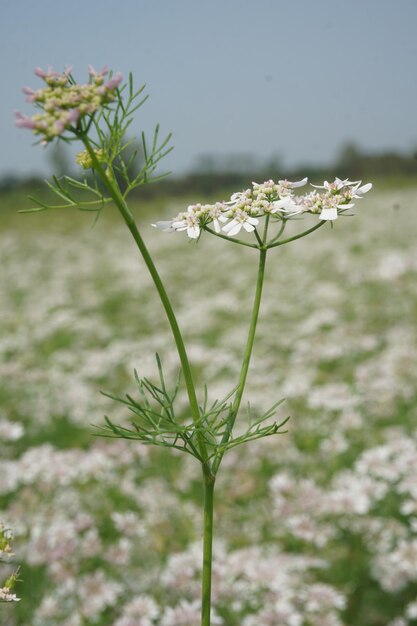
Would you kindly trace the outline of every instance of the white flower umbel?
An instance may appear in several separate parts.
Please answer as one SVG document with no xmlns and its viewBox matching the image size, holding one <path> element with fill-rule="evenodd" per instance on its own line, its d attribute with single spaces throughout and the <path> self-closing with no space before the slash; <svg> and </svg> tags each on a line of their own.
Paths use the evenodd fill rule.
<svg viewBox="0 0 417 626">
<path fill-rule="evenodd" d="M 222 237 L 222 230 L 229 238 L 233 238 L 243 230 L 254 234 L 257 240 L 256 248 L 259 243 L 259 235 L 255 229 L 264 217 L 282 225 L 278 233 L 282 233 L 286 221 L 295 216 L 307 213 L 317 215 L 321 222 L 334 221 L 342 214 L 354 206 L 353 200 L 362 198 L 372 187 L 371 183 L 363 184 L 359 181 L 337 178 L 332 182 L 324 181 L 323 185 L 312 185 L 315 190 L 303 195 L 297 194 L 294 190 L 307 184 L 307 177 L 293 182 L 284 179 L 277 182 L 270 180 L 260 183 L 253 182 L 252 187 L 232 194 L 230 200 L 203 205 L 199 204 L 192 205 L 171 220 L 158 222 L 152 225 L 166 232 L 185 231 L 190 239 L 198 239 L 203 230 Z M 278 236 L 265 245 L 277 243 Z"/>
<path fill-rule="evenodd" d="M 325 180 L 323 185 L 311 185 L 317 189 L 324 189 L 325 191 L 321 193 L 314 191 L 300 199 L 300 204 L 304 206 L 304 211 L 319 215 L 319 219 L 323 221 L 333 221 L 337 219 L 339 215 L 354 207 L 353 199 L 361 199 L 372 187 L 371 182 L 361 186 L 361 181 L 355 181 L 353 182 L 348 179 L 342 180 L 337 178 L 331 183 Z"/>
</svg>

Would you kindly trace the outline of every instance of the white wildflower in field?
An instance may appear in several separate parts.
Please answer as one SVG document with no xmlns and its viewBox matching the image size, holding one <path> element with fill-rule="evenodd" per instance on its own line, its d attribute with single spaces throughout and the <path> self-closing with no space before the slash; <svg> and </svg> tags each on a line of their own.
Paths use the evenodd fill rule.
<svg viewBox="0 0 417 626">
<path fill-rule="evenodd" d="M 198 600 L 190 602 L 186 600 L 182 600 L 176 607 L 168 607 L 165 611 L 161 621 L 161 626 L 188 626 L 199 621 L 201 610 L 201 605 Z M 220 625 L 224 623 L 214 612 L 211 617 L 211 621 L 213 625 Z"/>
<path fill-rule="evenodd" d="M 11 592 L 9 587 L 2 587 L 4 588 L 0 588 L 0 602 L 17 602 L 20 600 L 16 595 L 16 594 Z"/>
<path fill-rule="evenodd" d="M 15 441 L 21 438 L 24 433 L 24 429 L 21 423 L 14 422 L 4 419 L 0 419 L 0 442 L 7 441 Z"/>
<path fill-rule="evenodd" d="M 114 626 L 153 626 L 160 613 L 160 611 L 155 601 L 148 595 L 143 594 L 140 595 L 124 606 L 123 613 L 121 617 L 114 623 Z"/>
</svg>

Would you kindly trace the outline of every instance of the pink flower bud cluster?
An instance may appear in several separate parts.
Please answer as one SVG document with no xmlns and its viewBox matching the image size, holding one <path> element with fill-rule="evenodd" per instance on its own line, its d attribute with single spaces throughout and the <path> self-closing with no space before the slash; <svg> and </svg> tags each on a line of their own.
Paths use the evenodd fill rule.
<svg viewBox="0 0 417 626">
<path fill-rule="evenodd" d="M 74 83 L 70 74 L 71 68 L 67 67 L 61 75 L 50 68 L 46 71 L 38 67 L 34 73 L 45 82 L 46 86 L 35 91 L 26 86 L 23 90 L 27 97 L 27 101 L 34 104 L 40 111 L 31 117 L 26 116 L 19 112 L 15 113 L 17 127 L 31 129 L 35 135 L 40 135 L 44 144 L 63 134 L 65 130 L 76 124 L 84 115 L 92 115 L 102 107 L 115 100 L 115 92 L 122 79 L 122 75 L 118 72 L 110 79 L 106 80 L 109 70 L 105 65 L 99 72 L 89 65 L 88 70 L 90 78 L 88 83 L 84 84 Z"/>
</svg>

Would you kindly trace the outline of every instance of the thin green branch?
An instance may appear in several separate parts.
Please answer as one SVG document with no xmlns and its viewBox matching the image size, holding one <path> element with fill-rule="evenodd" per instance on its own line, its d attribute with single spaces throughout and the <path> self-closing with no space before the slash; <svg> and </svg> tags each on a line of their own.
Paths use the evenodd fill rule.
<svg viewBox="0 0 417 626">
<path fill-rule="evenodd" d="M 303 237 L 317 230 L 321 227 L 327 222 L 325 221 L 321 221 L 311 228 L 296 235 L 292 237 L 273 243 L 269 242 L 267 245 L 268 249 L 283 245 L 284 245 L 291 242 Z"/>
<path fill-rule="evenodd" d="M 268 245 L 278 240 L 279 240 L 285 229 L 287 222 L 287 221 L 288 220 L 282 219 L 280 227 L 276 235 L 270 241 Z"/>
<path fill-rule="evenodd" d="M 215 235 L 215 236 L 225 240 L 234 243 L 244 246 L 256 249 L 259 249 L 257 245 L 241 241 L 241 240 L 218 233 L 209 227 L 208 226 L 204 226 L 204 230 L 205 230 L 211 234 Z"/>
<path fill-rule="evenodd" d="M 229 440 L 231 436 L 233 427 L 239 410 L 246 382 L 255 335 L 261 300 L 265 271 L 267 249 L 261 249 L 260 251 L 257 282 L 251 319 L 246 346 L 241 369 L 237 391 L 231 409 L 230 419 L 227 425 L 226 430 L 222 438 L 220 446 L 224 446 Z M 224 450 L 218 453 L 212 465 L 212 470 L 215 476 L 217 472 L 224 454 Z"/>
</svg>

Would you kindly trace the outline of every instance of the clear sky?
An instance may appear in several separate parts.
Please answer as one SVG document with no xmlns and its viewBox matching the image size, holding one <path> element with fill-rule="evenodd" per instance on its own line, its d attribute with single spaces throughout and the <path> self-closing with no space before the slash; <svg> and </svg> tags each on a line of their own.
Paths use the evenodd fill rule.
<svg viewBox="0 0 417 626">
<path fill-rule="evenodd" d="M 33 74 L 33 67 L 51 65 L 59 71 L 69 63 L 80 82 L 86 80 L 88 63 L 100 68 L 104 63 L 126 75 L 132 70 L 138 84 L 146 82 L 150 98 L 136 119 L 135 128 L 151 131 L 157 121 L 163 130 L 174 132 L 175 151 L 166 159 L 166 166 L 176 174 L 190 169 L 201 154 L 252 153 L 261 160 L 278 153 L 287 167 L 302 162 L 330 162 L 343 142 L 351 139 L 368 151 L 390 148 L 409 151 L 417 145 L 417 0 L 179 0 L 2 0 L 0 7 L 0 43 L 3 73 L 0 123 L 1 127 L 0 174 L 47 172 L 49 167 L 44 148 L 33 147 L 31 133 L 14 127 L 13 110 L 31 113 L 20 88 L 25 85 L 36 87 L 41 82 Z"/>
</svg>

